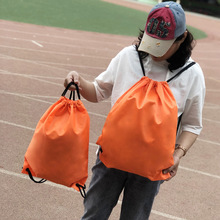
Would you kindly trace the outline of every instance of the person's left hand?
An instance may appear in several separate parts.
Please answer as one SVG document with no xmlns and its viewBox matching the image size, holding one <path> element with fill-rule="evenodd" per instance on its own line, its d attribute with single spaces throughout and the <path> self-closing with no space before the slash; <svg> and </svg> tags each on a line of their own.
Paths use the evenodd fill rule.
<svg viewBox="0 0 220 220">
<path fill-rule="evenodd" d="M 167 169 L 163 170 L 164 175 L 165 174 L 170 173 L 170 177 L 167 179 L 165 180 L 168 181 L 174 177 L 176 175 L 180 161 L 180 158 L 179 157 L 174 155 L 173 160 L 174 158 L 174 165 Z"/>
</svg>

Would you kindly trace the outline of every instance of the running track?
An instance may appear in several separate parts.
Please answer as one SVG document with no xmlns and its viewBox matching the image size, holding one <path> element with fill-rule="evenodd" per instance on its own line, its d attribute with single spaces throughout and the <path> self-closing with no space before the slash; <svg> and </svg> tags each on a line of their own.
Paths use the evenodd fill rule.
<svg viewBox="0 0 220 220">
<path fill-rule="evenodd" d="M 36 185 L 29 180 L 26 175 L 21 174 L 21 168 L 23 164 L 23 158 L 32 136 L 37 122 L 48 107 L 58 99 L 63 90 L 63 79 L 70 70 L 75 70 L 81 73 L 86 78 L 91 80 L 105 69 L 113 56 L 125 46 L 132 44 L 134 37 L 116 36 L 32 25 L 0 20 L 0 59 L 1 65 L 0 69 L 1 81 L 0 89 L 1 105 L 0 113 L 1 141 L 0 168 L 1 195 L 0 208 L 0 220 L 30 220 L 34 219 L 53 220 L 67 219 L 68 220 L 79 220 L 83 212 L 82 198 L 79 194 L 71 189 L 48 182 L 42 185 Z M 193 58 L 203 67 L 207 88 L 206 100 L 204 110 L 204 130 L 186 157 L 182 160 L 177 176 L 171 181 L 163 184 L 155 202 L 150 220 L 165 220 L 169 219 L 180 220 L 220 220 L 219 206 L 220 202 L 220 165 L 219 161 L 220 153 L 220 138 L 219 134 L 220 126 L 220 88 L 219 64 L 220 48 L 220 20 L 187 13 L 188 24 L 206 31 L 208 38 L 203 40 L 199 40 L 193 54 Z M 108 100 L 98 104 L 92 104 L 82 100 L 89 112 L 91 120 L 89 164 L 89 171 L 95 161 L 96 142 L 111 105 Z M 116 3 L 143 10 L 149 10 L 150 7 L 122 1 Z M 121 198 L 110 219 L 118 220 L 121 202 Z M 87 186 L 92 175 L 90 171 Z"/>
</svg>

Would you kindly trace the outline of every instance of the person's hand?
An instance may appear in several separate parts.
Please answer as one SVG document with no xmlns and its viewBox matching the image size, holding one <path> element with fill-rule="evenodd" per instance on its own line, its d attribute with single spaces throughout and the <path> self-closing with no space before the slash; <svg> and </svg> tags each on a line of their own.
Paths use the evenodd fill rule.
<svg viewBox="0 0 220 220">
<path fill-rule="evenodd" d="M 80 89 L 80 77 L 79 73 L 75 72 L 76 71 L 71 71 L 66 77 L 64 81 L 64 86 L 67 87 L 67 85 L 71 82 L 73 82 L 77 84 Z M 72 90 L 72 91 L 76 89 L 74 85 L 73 85 L 68 89 Z"/>
<path fill-rule="evenodd" d="M 167 181 L 171 180 L 177 173 L 178 167 L 180 162 L 180 158 L 179 156 L 175 156 L 175 154 L 173 158 L 174 160 L 174 165 L 167 169 L 163 170 L 164 175 L 165 174 L 170 173 L 170 177 L 167 179 L 165 180 Z"/>
</svg>

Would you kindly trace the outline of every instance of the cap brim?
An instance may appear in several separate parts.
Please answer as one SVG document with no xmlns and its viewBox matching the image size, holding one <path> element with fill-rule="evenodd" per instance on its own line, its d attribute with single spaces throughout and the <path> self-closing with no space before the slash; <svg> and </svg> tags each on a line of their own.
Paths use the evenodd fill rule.
<svg viewBox="0 0 220 220">
<path fill-rule="evenodd" d="M 146 34 L 146 32 L 145 31 L 139 47 L 138 49 L 139 51 L 143 51 L 148 53 L 156 57 L 162 57 L 169 49 L 172 45 L 174 43 L 175 39 L 169 40 L 162 40 L 154 38 Z"/>
</svg>

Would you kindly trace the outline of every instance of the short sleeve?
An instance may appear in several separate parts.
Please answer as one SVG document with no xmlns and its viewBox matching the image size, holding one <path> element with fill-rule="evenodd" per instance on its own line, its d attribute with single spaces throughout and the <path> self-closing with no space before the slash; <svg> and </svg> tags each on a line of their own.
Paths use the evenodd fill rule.
<svg viewBox="0 0 220 220">
<path fill-rule="evenodd" d="M 188 131 L 194 133 L 198 135 L 201 133 L 202 127 L 202 112 L 204 103 L 205 95 L 205 83 L 203 74 L 201 69 L 197 63 L 197 67 L 195 67 L 195 75 L 190 78 L 192 87 L 191 85 L 188 96 L 186 100 L 185 106 L 182 117 L 181 123 L 182 131 Z"/>
</svg>

